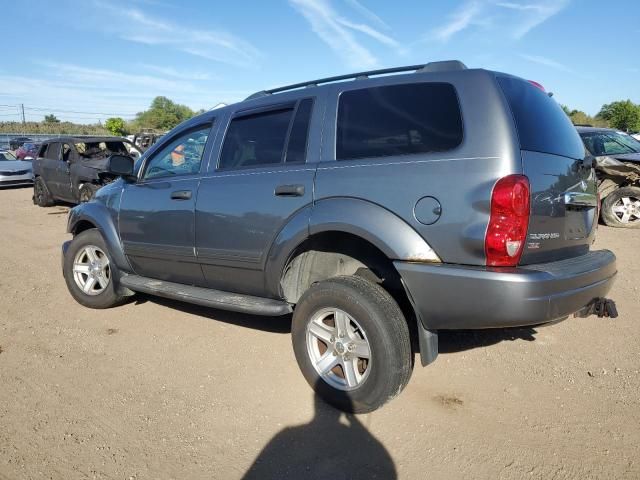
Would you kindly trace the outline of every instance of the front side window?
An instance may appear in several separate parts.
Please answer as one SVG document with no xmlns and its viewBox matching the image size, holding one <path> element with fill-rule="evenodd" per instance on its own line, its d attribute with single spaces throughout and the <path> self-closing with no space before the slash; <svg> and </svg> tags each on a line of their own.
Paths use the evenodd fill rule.
<svg viewBox="0 0 640 480">
<path fill-rule="evenodd" d="M 336 149 L 336 160 L 343 160 L 448 151 L 456 147 L 462 142 L 462 120 L 456 93 L 452 85 L 443 83 L 413 83 L 409 84 L 384 86 L 343 92 L 340 97 L 338 111 Z"/>
<path fill-rule="evenodd" d="M 54 160 L 59 160 L 60 158 L 60 143 L 55 142 L 57 143 L 51 143 L 48 147 L 46 153 L 46 158 Z"/>
<path fill-rule="evenodd" d="M 211 130 L 211 125 L 207 125 L 185 133 L 175 138 L 157 152 L 150 160 L 147 164 L 143 177 L 145 179 L 150 179 L 160 177 L 195 174 L 199 172 L 201 162 L 208 136 Z"/>
</svg>

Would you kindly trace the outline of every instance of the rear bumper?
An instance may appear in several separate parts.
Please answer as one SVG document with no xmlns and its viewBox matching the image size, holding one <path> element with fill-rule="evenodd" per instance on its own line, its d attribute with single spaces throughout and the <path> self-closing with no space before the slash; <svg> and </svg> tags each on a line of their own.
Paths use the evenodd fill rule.
<svg viewBox="0 0 640 480">
<path fill-rule="evenodd" d="M 512 268 L 497 268 L 464 266 L 445 264 L 425 264 L 402 262 L 394 262 L 423 324 L 428 330 L 449 329 L 475 329 L 532 325 L 551 322 L 580 311 L 598 297 L 604 297 L 610 290 L 617 272 L 615 255 L 607 250 L 600 250 L 578 257 L 555 262 Z"/>
</svg>

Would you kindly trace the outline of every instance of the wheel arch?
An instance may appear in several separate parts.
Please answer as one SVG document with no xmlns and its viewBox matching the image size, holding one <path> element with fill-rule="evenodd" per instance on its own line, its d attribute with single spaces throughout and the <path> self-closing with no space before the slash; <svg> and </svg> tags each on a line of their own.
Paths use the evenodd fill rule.
<svg viewBox="0 0 640 480">
<path fill-rule="evenodd" d="M 88 229 L 95 228 L 99 231 L 106 243 L 110 254 L 113 260 L 120 271 L 130 272 L 131 268 L 127 260 L 123 250 L 113 216 L 105 206 L 97 202 L 90 202 L 81 204 L 75 207 L 70 211 L 67 225 L 67 232 L 75 236 Z"/>
</svg>

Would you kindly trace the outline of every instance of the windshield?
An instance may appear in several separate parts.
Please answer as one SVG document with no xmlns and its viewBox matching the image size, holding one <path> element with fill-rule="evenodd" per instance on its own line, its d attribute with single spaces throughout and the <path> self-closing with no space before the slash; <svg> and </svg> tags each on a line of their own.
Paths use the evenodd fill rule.
<svg viewBox="0 0 640 480">
<path fill-rule="evenodd" d="M 580 133 L 586 147 L 592 155 L 596 156 L 615 155 L 635 153 L 640 153 L 640 142 L 629 135 L 622 132 L 609 131 L 591 132 Z"/>
<path fill-rule="evenodd" d="M 0 161 L 14 161 L 18 159 L 10 152 L 6 151 L 4 152 L 0 152 Z"/>
</svg>

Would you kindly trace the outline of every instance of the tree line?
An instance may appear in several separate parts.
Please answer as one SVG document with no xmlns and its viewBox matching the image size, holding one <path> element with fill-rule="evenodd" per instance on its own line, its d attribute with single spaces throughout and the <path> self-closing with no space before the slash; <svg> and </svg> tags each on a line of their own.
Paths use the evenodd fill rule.
<svg viewBox="0 0 640 480">
<path fill-rule="evenodd" d="M 624 101 L 617 101 L 603 105 L 597 115 L 593 117 L 582 111 L 576 110 L 572 110 L 565 105 L 561 105 L 561 107 L 575 125 L 590 125 L 596 127 L 606 127 L 613 128 L 627 132 L 634 133 L 640 131 L 640 105 L 634 103 L 629 99 Z"/>
</svg>

